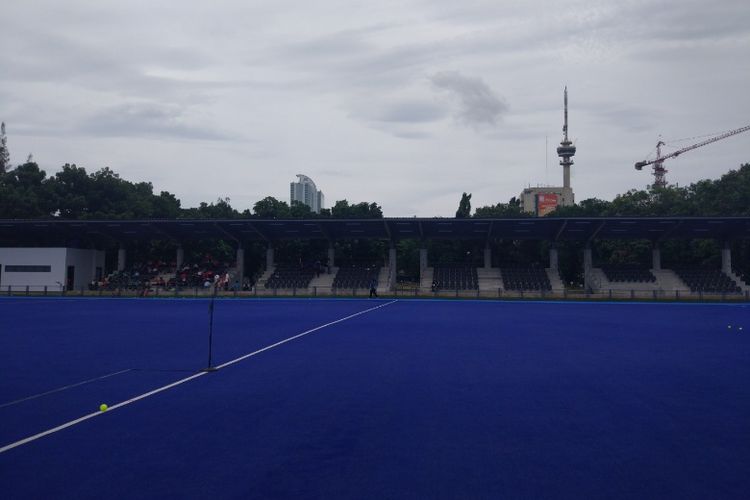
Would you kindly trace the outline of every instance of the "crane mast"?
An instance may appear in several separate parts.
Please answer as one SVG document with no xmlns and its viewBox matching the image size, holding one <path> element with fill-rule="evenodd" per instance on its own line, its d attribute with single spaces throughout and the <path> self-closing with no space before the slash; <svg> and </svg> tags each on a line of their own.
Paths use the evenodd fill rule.
<svg viewBox="0 0 750 500">
<path fill-rule="evenodd" d="M 640 170 L 649 165 L 653 165 L 653 174 L 655 178 L 653 187 L 665 187 L 667 183 L 664 175 L 668 172 L 663 165 L 664 160 L 676 157 L 684 153 L 712 143 L 738 134 L 750 130 L 750 125 L 748 125 L 737 129 L 731 130 L 714 137 L 686 147 L 664 156 L 661 153 L 661 146 L 665 145 L 664 141 L 658 140 L 656 147 L 657 154 L 655 160 L 636 162 L 635 169 Z"/>
</svg>

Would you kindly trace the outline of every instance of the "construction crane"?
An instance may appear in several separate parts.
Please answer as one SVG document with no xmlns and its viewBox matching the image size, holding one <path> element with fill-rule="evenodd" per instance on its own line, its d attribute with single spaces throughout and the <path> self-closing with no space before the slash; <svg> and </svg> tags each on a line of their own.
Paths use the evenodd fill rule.
<svg viewBox="0 0 750 500">
<path fill-rule="evenodd" d="M 653 187 L 665 187 L 667 183 L 664 175 L 668 172 L 663 166 L 663 162 L 668 159 L 676 157 L 686 152 L 738 134 L 750 130 L 750 124 L 743 127 L 725 132 L 717 136 L 692 145 L 688 146 L 664 156 L 661 155 L 661 147 L 665 145 L 664 141 L 658 140 L 656 147 L 656 159 L 645 161 L 635 163 L 635 169 L 640 170 L 649 165 L 653 165 L 653 174 L 655 178 Z"/>
</svg>

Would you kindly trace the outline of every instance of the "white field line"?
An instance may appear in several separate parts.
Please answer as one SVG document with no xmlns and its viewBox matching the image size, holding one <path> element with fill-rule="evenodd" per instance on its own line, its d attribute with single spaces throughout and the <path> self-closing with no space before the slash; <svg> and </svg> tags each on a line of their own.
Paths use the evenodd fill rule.
<svg viewBox="0 0 750 500">
<path fill-rule="evenodd" d="M 30 396 L 6 403 L 0 404 L 0 408 L 11 406 L 16 404 L 34 399 L 65 390 L 83 385 L 92 382 L 101 380 L 124 373 L 131 371 L 131 369 L 126 369 L 111 373 L 98 377 L 86 380 L 76 383 L 64 386 L 41 393 Z"/>
<path fill-rule="evenodd" d="M 119 403 L 108 408 L 105 412 L 99 411 L 88 414 L 58 426 L 9 444 L 0 448 L 0 453 L 2 453 L 73 426 L 95 417 L 100 416 L 122 407 L 175 387 L 184 383 L 205 375 L 210 372 L 200 372 Z M 398 300 L 394 300 L 319 326 L 283 340 L 237 358 L 215 367 L 218 370 L 225 368 L 246 359 L 291 341 L 325 328 L 395 303 Z"/>
</svg>

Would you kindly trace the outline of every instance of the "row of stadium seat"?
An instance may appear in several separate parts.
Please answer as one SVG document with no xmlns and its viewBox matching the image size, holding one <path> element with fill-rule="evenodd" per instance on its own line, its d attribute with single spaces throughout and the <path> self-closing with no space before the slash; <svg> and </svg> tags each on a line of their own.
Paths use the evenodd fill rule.
<svg viewBox="0 0 750 500">
<path fill-rule="evenodd" d="M 434 266 L 433 279 L 433 290 L 474 290 L 478 289 L 478 277 L 476 267 L 464 264 L 439 264 Z"/>
<path fill-rule="evenodd" d="M 610 266 L 603 266 L 602 269 L 605 275 L 610 282 L 625 282 L 648 283 L 656 282 L 656 276 L 648 269 L 634 267 Z"/>
<path fill-rule="evenodd" d="M 543 290 L 548 291 L 552 289 L 546 270 L 542 268 L 501 268 L 501 272 L 504 288 L 508 290 L 522 290 L 539 291 Z"/>
<path fill-rule="evenodd" d="M 314 269 L 299 267 L 301 266 L 290 264 L 279 264 L 275 269 L 273 275 L 265 282 L 265 288 L 270 289 L 280 289 L 307 288 L 315 273 Z"/>
<path fill-rule="evenodd" d="M 720 270 L 714 269 L 675 269 L 675 272 L 686 285 L 694 292 L 723 293 L 740 293 L 741 289 L 734 280 Z"/>
<path fill-rule="evenodd" d="M 333 288 L 343 288 L 347 289 L 364 288 L 369 288 L 372 280 L 377 281 L 381 269 L 375 265 L 350 266 L 340 267 L 333 281 Z"/>
</svg>

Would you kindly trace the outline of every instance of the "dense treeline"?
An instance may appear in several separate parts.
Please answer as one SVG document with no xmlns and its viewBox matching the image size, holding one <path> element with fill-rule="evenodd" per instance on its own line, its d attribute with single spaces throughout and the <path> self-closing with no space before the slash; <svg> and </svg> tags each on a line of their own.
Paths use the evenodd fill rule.
<svg viewBox="0 0 750 500">
<path fill-rule="evenodd" d="M 231 206 L 229 198 L 220 198 L 214 203 L 201 202 L 197 208 L 182 208 L 180 200 L 173 194 L 165 191 L 155 194 L 151 183 L 145 182 L 134 183 L 123 179 L 108 167 L 89 174 L 83 167 L 67 164 L 51 178 L 30 158 L 26 163 L 0 173 L 0 218 L 123 219 L 149 218 L 153 219 L 257 217 L 262 218 L 307 218 L 324 217 L 347 218 L 383 218 L 382 208 L 375 203 L 364 202 L 351 204 L 346 200 L 338 200 L 331 209 L 322 209 L 320 214 L 313 213 L 307 205 L 295 202 L 291 205 L 270 196 L 256 202 L 252 210 L 248 209 L 240 212 Z"/>
</svg>

